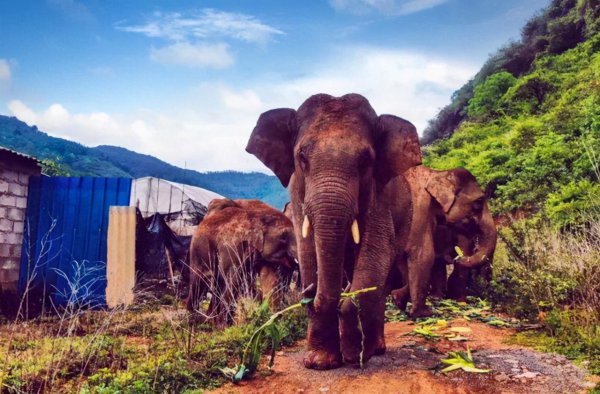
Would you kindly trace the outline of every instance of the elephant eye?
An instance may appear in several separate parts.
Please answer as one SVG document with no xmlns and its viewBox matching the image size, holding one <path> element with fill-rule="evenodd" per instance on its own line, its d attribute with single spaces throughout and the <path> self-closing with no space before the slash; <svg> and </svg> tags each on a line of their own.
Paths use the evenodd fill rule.
<svg viewBox="0 0 600 394">
<path fill-rule="evenodd" d="M 280 235 L 280 242 L 283 243 L 287 243 L 289 241 L 290 235 L 286 232 L 285 232 Z"/>
<path fill-rule="evenodd" d="M 300 151 L 299 156 L 299 160 L 300 166 L 303 171 L 307 171 L 308 167 L 308 160 L 305 153 L 302 151 Z"/>
</svg>

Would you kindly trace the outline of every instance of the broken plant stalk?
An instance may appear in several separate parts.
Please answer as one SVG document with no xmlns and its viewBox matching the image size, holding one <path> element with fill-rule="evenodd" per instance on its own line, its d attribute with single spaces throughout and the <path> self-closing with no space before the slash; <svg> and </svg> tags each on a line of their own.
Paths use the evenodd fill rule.
<svg viewBox="0 0 600 394">
<path fill-rule="evenodd" d="M 273 367 L 276 351 L 282 338 L 282 333 L 276 322 L 280 317 L 289 312 L 312 303 L 315 298 L 304 298 L 301 301 L 275 313 L 253 333 L 249 341 L 246 345 L 240 357 L 240 364 L 233 368 L 222 368 L 221 370 L 224 374 L 232 379 L 233 383 L 237 383 L 244 379 L 252 376 L 260 363 L 261 351 L 260 347 L 262 338 L 265 334 L 271 338 L 271 354 L 269 362 L 269 368 Z M 349 297 L 354 302 L 358 302 L 356 297 L 360 294 L 375 291 L 376 287 L 361 289 L 351 292 L 342 292 L 340 296 L 342 300 Z"/>
</svg>

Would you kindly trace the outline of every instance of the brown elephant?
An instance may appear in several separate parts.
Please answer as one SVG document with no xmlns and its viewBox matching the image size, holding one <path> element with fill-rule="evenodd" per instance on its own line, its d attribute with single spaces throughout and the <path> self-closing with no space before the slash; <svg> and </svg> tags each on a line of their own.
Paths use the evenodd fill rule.
<svg viewBox="0 0 600 394">
<path fill-rule="evenodd" d="M 444 295 L 444 283 L 446 276 L 446 271 L 441 269 L 442 265 L 453 262 L 455 267 L 448 280 L 447 287 L 447 296 L 463 302 L 466 298 L 466 287 L 471 271 L 486 271 L 485 277 L 489 281 L 491 274 L 491 266 L 497 241 L 497 230 L 488 206 L 485 194 L 477 182 L 476 178 L 467 170 L 462 167 L 446 171 L 436 171 L 429 169 L 432 175 L 426 188 L 438 203 L 441 211 L 438 217 L 439 228 L 435 246 L 438 257 L 432 279 L 432 293 L 438 295 Z M 459 246 L 463 253 L 464 257 L 457 257 L 454 246 Z"/>
<path fill-rule="evenodd" d="M 424 271 L 420 278 L 432 278 L 423 283 L 411 280 L 405 261 L 401 261 L 399 267 L 405 285 L 427 288 L 431 287 L 431 294 L 437 297 L 448 296 L 464 302 L 466 295 L 466 287 L 470 270 L 491 265 L 497 239 L 497 232 L 485 198 L 485 194 L 471 173 L 462 168 L 445 171 L 437 171 L 424 166 L 417 166 L 406 171 L 404 177 L 409 184 L 413 197 L 413 216 L 411 232 L 422 231 L 422 228 L 414 228 L 415 223 L 426 222 L 431 235 L 433 252 L 424 250 L 432 262 L 413 268 Z M 404 309 L 409 297 L 409 290 L 406 286 L 398 290 L 393 290 L 392 295 L 399 308 Z M 456 258 L 455 246 L 459 246 L 465 254 L 462 258 Z M 448 281 L 446 268 L 447 264 L 454 264 L 453 271 Z"/>
<path fill-rule="evenodd" d="M 365 98 L 354 93 L 337 98 L 321 93 L 307 99 L 298 109 L 274 109 L 261 115 L 245 149 L 271 169 L 289 191 L 299 256 L 301 276 L 305 289 L 304 294 L 315 299 L 309 306 L 308 352 L 303 362 L 307 368 L 326 369 L 340 367 L 342 360 L 354 364 L 366 361 L 372 356 L 386 351 L 383 333 L 385 298 L 388 293 L 388 275 L 397 250 L 405 250 L 397 244 L 407 241 L 396 233 L 408 234 L 406 220 L 395 227 L 386 187 L 390 179 L 422 161 L 416 128 L 406 120 L 390 115 L 378 116 Z M 348 299 L 339 304 L 344 278 L 349 282 L 348 291 L 377 287 L 376 291 L 361 294 L 358 298 L 360 310 Z M 403 197 L 393 203 L 408 216 L 410 209 L 410 195 L 407 188 Z"/>
<path fill-rule="evenodd" d="M 230 322 L 233 316 L 235 302 L 238 296 L 245 293 L 252 295 L 257 291 L 255 281 L 258 276 L 262 295 L 269 296 L 270 304 L 273 309 L 280 305 L 281 289 L 295 267 L 294 256 L 296 252 L 295 237 L 291 221 L 277 210 L 258 200 L 243 200 L 215 199 L 209 205 L 207 214 L 196 230 L 191 242 L 190 251 L 190 288 L 187 303 L 188 310 L 192 312 L 199 311 L 201 299 L 208 293 L 212 294 L 208 315 L 215 318 L 218 325 Z"/>
</svg>

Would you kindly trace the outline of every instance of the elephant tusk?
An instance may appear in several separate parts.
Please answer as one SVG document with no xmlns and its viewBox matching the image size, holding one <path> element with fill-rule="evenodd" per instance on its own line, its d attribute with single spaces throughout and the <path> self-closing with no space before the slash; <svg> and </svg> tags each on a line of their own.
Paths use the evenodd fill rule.
<svg viewBox="0 0 600 394">
<path fill-rule="evenodd" d="M 308 216 L 304 216 L 304 220 L 302 226 L 302 237 L 306 239 L 309 234 L 310 230 L 310 222 L 308 218 Z"/>
<path fill-rule="evenodd" d="M 352 224 L 351 229 L 353 239 L 355 244 L 359 244 L 360 242 L 360 233 L 357 220 L 355 219 Z"/>
</svg>

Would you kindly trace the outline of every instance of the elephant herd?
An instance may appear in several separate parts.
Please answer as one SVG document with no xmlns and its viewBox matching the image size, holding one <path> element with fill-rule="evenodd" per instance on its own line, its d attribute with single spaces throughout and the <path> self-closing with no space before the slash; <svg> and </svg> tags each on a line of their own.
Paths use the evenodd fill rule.
<svg viewBox="0 0 600 394">
<path fill-rule="evenodd" d="M 190 253 L 191 276 L 188 308 L 196 312 L 202 309 L 199 304 L 208 292 L 212 295 L 207 311 L 231 320 L 232 306 L 239 289 L 258 281 L 264 294 L 271 293 L 270 304 L 275 307 L 289 285 L 297 259 L 303 297 L 314 298 L 308 306 L 308 349 L 304 361 L 306 368 L 331 369 L 346 363 L 355 365 L 385 352 L 384 317 L 386 299 L 389 294 L 402 311 L 411 303 L 409 314 L 414 318 L 431 315 L 426 302 L 427 295 L 465 300 L 468 279 L 474 270 L 488 277 L 498 235 L 483 191 L 472 174 L 461 168 L 445 171 L 436 171 L 421 165 L 422 157 L 416 129 L 410 122 L 392 115 L 378 115 L 362 95 L 350 94 L 340 97 L 318 94 L 309 98 L 297 109 L 275 109 L 261 114 L 245 148 L 272 170 L 289 192 L 290 201 L 282 213 L 256 200 L 214 200 L 193 238 Z M 371 287 L 377 290 L 358 295 L 358 304 L 340 297 L 342 291 L 354 291 Z M 240 267 L 250 267 L 247 279 L 239 275 Z M 452 273 L 447 277 L 447 265 L 452 265 Z M 457 257 L 456 245 L 464 252 Z"/>
</svg>

